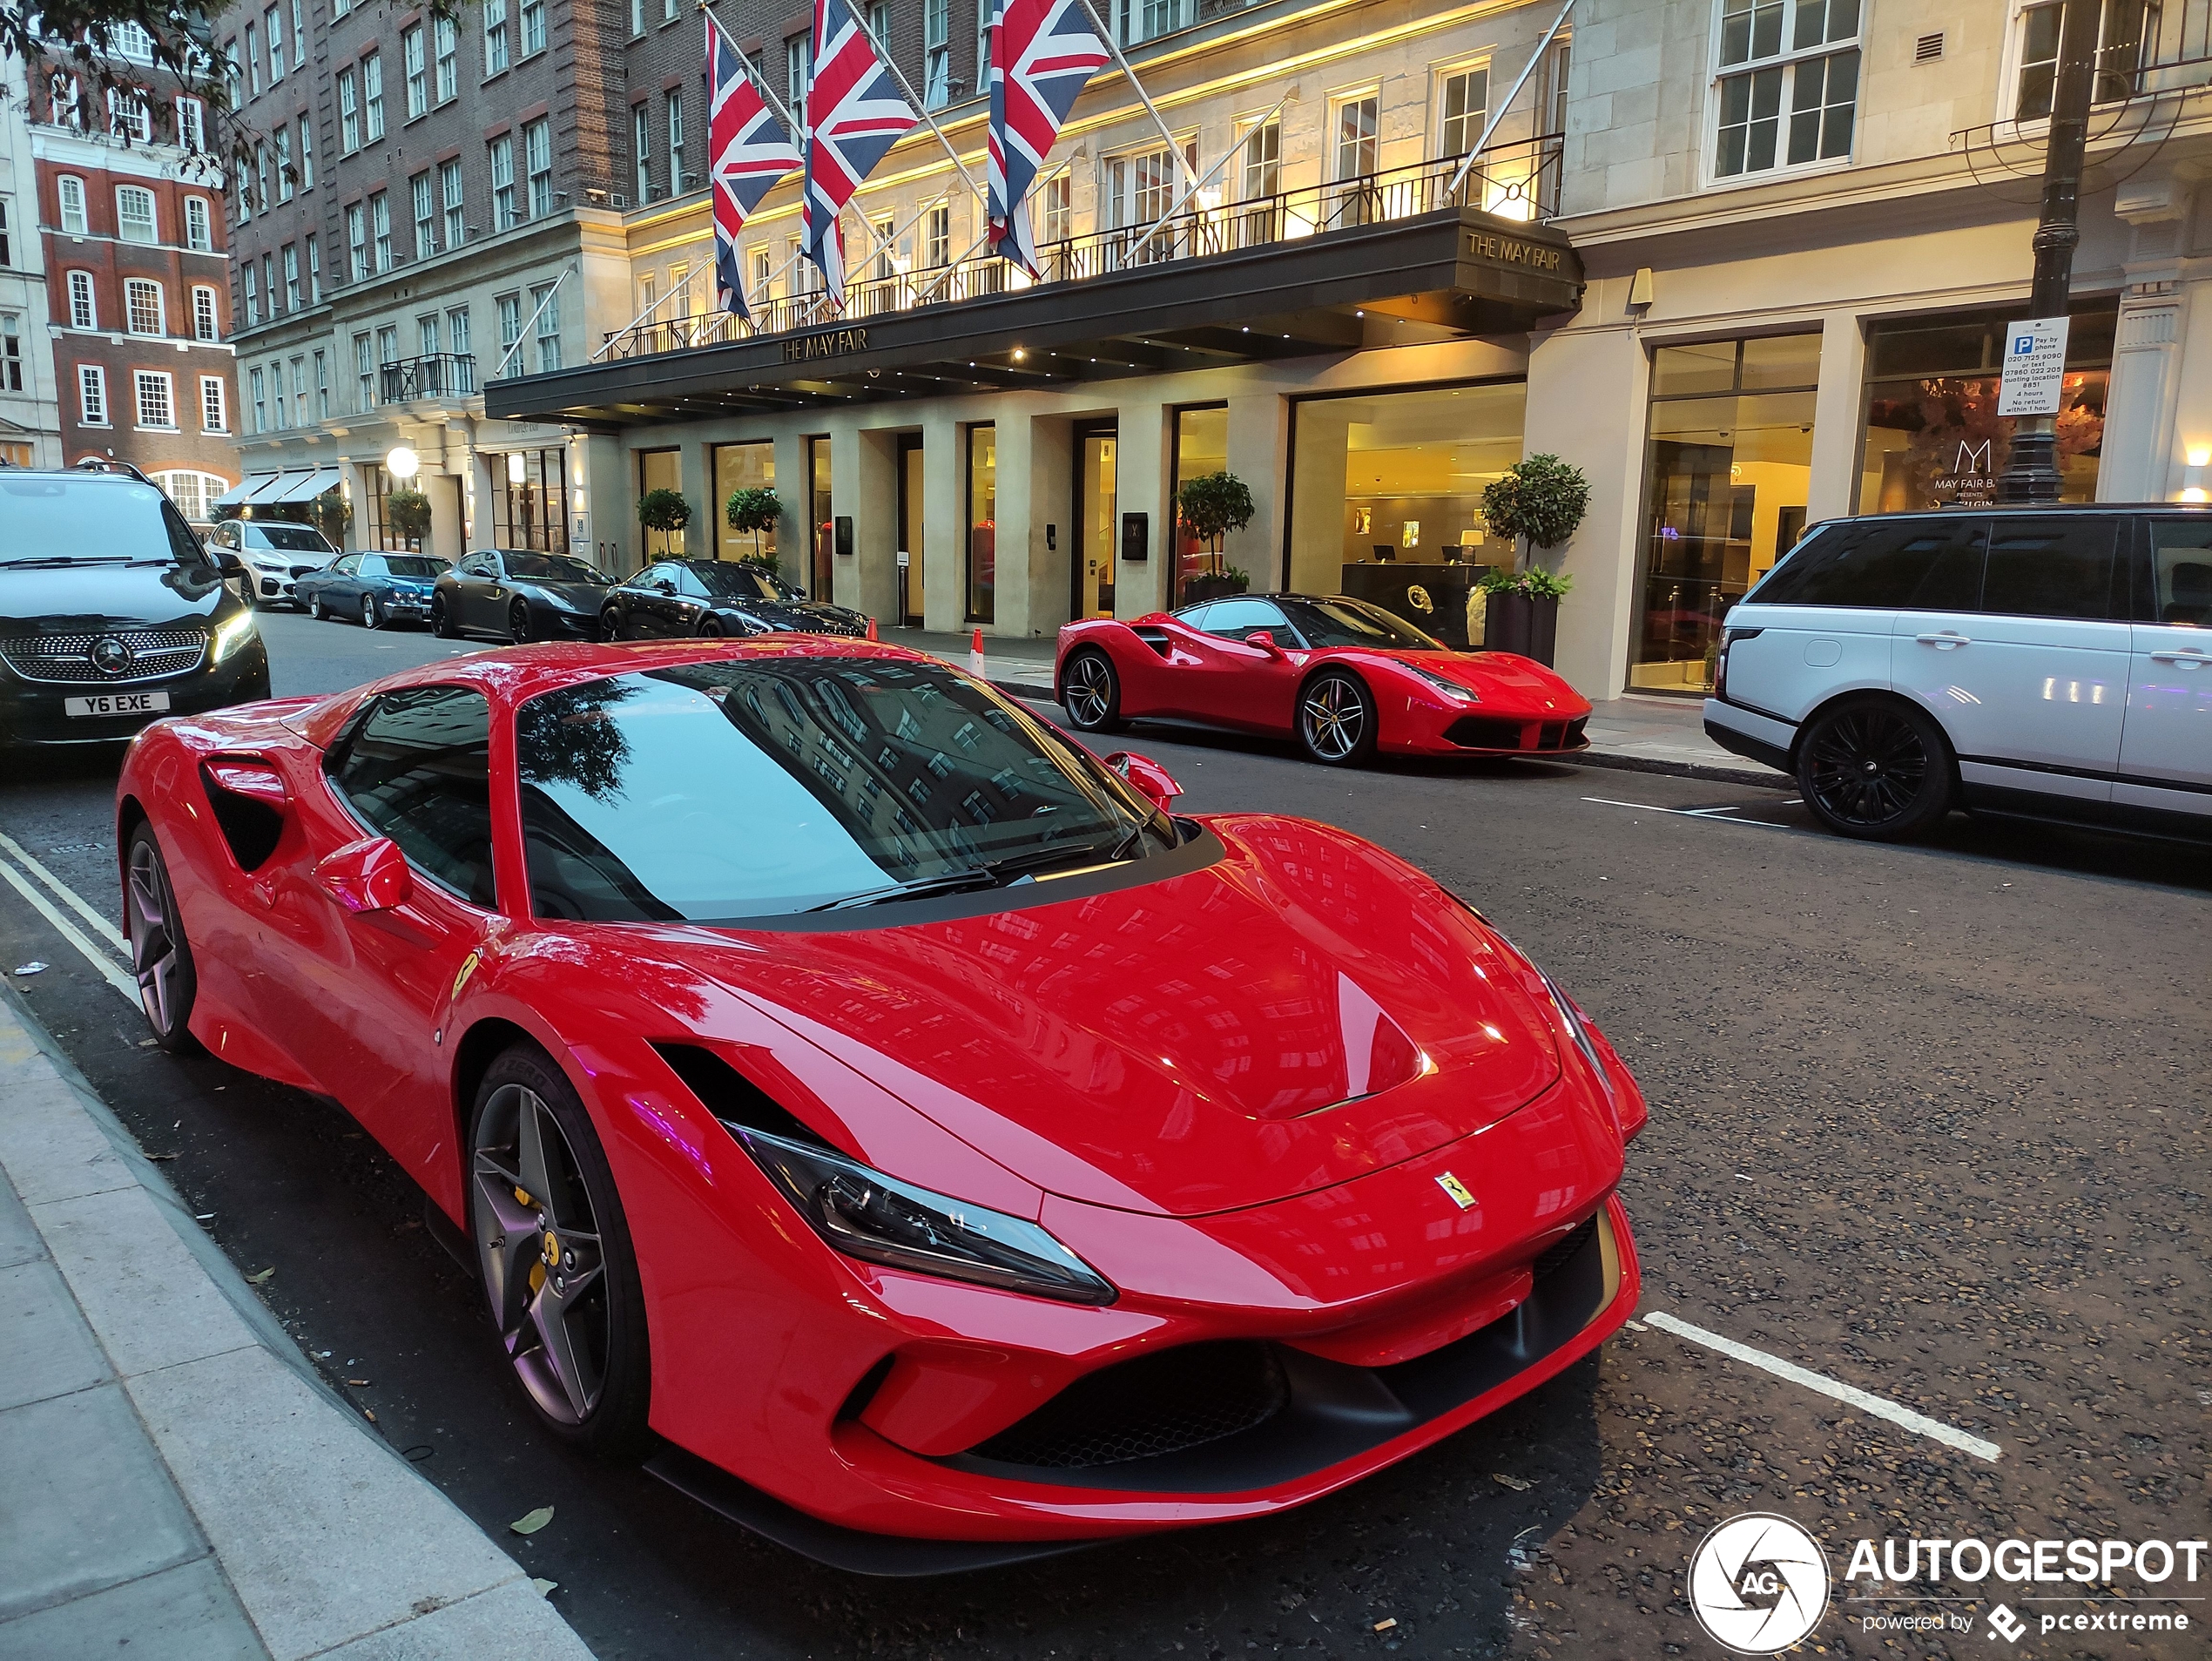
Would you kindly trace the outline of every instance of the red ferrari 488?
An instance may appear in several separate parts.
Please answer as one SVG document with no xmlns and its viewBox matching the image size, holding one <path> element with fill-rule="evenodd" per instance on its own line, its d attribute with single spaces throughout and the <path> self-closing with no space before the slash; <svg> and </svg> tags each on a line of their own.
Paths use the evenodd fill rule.
<svg viewBox="0 0 2212 1661">
<path fill-rule="evenodd" d="M 1591 705 L 1547 665 L 1510 652 L 1456 652 L 1395 616 L 1358 599 L 1286 595 L 1238 596 L 1126 622 L 1103 618 L 1072 623 L 1060 630 L 1055 678 L 1058 699 L 1073 725 L 1088 733 L 1114 733 L 1130 719 L 1151 717 L 1190 721 L 1298 740 L 1313 760 L 1340 766 L 1361 763 L 1379 751 L 1422 755 L 1555 753 L 1581 750 Z"/>
<path fill-rule="evenodd" d="M 1335 828 L 1276 815 L 1176 816 L 1167 775 L 1136 757 L 1102 761 L 968 675 L 892 646 L 770 637 L 646 646 L 547 645 L 435 663 L 349 692 L 157 723 L 133 744 L 118 787 L 126 926 L 157 1038 L 337 1099 L 372 1132 L 471 1244 L 501 1354 L 549 1432 L 651 1468 L 723 1511 L 831 1563 L 897 1573 L 1004 1561 L 1086 1539 L 1266 1513 L 1313 1499 L 1431 1444 L 1586 1355 L 1633 1311 L 1640 1279 L 1617 1180 L 1646 1107 L 1622 1061 L 1567 996 L 1469 908 L 1416 868 Z"/>
</svg>

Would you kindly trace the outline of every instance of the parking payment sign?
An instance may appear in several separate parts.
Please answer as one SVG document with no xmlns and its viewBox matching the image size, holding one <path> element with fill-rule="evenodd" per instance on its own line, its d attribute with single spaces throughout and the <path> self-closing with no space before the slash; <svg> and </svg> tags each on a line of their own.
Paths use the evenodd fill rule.
<svg viewBox="0 0 2212 1661">
<path fill-rule="evenodd" d="M 2024 321 L 2008 326 L 2001 373 L 1999 410 L 2000 417 L 2056 415 L 2061 408 L 2065 359 L 2069 319 L 2063 317 Z"/>
</svg>

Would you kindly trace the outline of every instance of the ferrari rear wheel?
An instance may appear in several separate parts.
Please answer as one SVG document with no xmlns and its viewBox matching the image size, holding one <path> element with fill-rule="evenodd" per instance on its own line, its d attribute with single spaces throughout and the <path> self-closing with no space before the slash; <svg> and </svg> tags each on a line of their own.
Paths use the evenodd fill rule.
<svg viewBox="0 0 2212 1661">
<path fill-rule="evenodd" d="M 1298 734 L 1309 757 L 1325 765 L 1347 766 L 1363 762 L 1374 753 L 1377 738 L 1374 704 L 1362 681 L 1343 672 L 1326 672 L 1310 681 L 1301 692 L 1298 702 Z"/>
<path fill-rule="evenodd" d="M 443 593 L 434 593 L 431 604 L 430 618 L 432 631 L 436 638 L 448 639 L 455 638 L 458 632 L 455 626 L 448 602 Z"/>
<path fill-rule="evenodd" d="M 1064 672 L 1060 699 L 1072 724 L 1083 732 L 1117 733 L 1127 725 L 1120 717 L 1118 677 L 1103 652 L 1086 649 L 1072 656 Z"/>
<path fill-rule="evenodd" d="M 588 1114 L 565 1076 L 535 1045 L 516 1044 L 494 1061 L 477 1091 L 471 1131 L 470 1222 L 491 1313 L 507 1358 L 540 1421 L 556 1435 L 609 1456 L 635 1453 L 645 1441 L 651 1372 L 641 1286 L 614 1180 Z"/>
<path fill-rule="evenodd" d="M 508 631 L 511 642 L 516 645 L 527 644 L 531 638 L 529 612 L 527 603 L 518 598 L 510 605 L 508 620 Z"/>
<path fill-rule="evenodd" d="M 157 1043 L 172 1054 L 191 1054 L 200 1048 L 187 1028 L 196 996 L 196 972 L 163 854 L 151 825 L 141 821 L 132 832 L 126 858 L 127 925 L 132 969 L 144 1009 Z"/>
<path fill-rule="evenodd" d="M 599 621 L 599 639 L 607 642 L 617 641 L 622 638 L 620 614 L 617 609 L 611 606 L 602 611 Z"/>
<path fill-rule="evenodd" d="M 702 620 L 698 630 L 699 637 L 705 638 L 720 638 L 725 633 L 722 625 L 715 618 L 709 616 Z"/>
</svg>

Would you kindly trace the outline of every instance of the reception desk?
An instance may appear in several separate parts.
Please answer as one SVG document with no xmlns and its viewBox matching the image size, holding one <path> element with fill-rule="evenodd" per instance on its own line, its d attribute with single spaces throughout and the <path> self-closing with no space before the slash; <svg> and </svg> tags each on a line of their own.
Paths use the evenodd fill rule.
<svg viewBox="0 0 2212 1661">
<path fill-rule="evenodd" d="M 1474 584 L 1487 567 L 1469 564 L 1362 563 L 1342 565 L 1340 592 L 1349 598 L 1363 600 L 1401 618 L 1447 645 L 1461 651 L 1480 645 L 1469 639 L 1467 625 L 1468 603 Z"/>
</svg>

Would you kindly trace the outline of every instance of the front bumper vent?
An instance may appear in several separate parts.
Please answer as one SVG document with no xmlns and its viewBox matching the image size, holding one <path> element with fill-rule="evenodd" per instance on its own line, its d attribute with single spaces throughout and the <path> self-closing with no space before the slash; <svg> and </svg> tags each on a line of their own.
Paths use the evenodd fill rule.
<svg viewBox="0 0 2212 1661">
<path fill-rule="evenodd" d="M 1004 1463 L 1049 1469 L 1089 1469 L 1176 1454 L 1250 1430 L 1273 1417 L 1289 1400 L 1282 1367 L 1271 1346 L 1252 1341 L 1220 1341 L 1184 1346 L 1121 1362 L 1087 1375 L 1024 1419 L 971 1450 L 974 1456 Z"/>
</svg>

